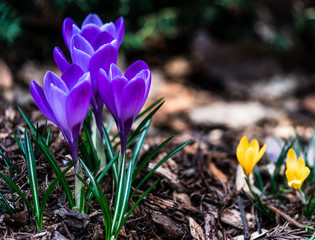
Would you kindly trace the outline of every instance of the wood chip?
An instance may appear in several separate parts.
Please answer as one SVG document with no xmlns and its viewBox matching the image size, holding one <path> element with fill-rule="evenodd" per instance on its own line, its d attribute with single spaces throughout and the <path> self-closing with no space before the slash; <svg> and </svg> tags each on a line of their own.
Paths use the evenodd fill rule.
<svg viewBox="0 0 315 240">
<path fill-rule="evenodd" d="M 193 218 L 189 217 L 189 222 L 190 232 L 193 238 L 199 240 L 205 240 L 205 236 L 202 228 L 201 227 Z"/>
<path fill-rule="evenodd" d="M 226 175 L 219 169 L 216 166 L 213 162 L 210 162 L 208 166 L 209 168 L 213 173 L 213 174 L 225 183 L 229 180 L 228 179 Z"/>
<path fill-rule="evenodd" d="M 243 225 L 242 223 L 240 211 L 234 208 L 227 208 L 223 210 L 220 217 L 220 220 L 225 223 L 232 226 L 243 230 Z M 246 216 L 246 220 L 247 218 L 248 225 L 252 225 L 254 222 L 254 216 L 250 215 L 252 214 L 247 213 Z"/>
</svg>

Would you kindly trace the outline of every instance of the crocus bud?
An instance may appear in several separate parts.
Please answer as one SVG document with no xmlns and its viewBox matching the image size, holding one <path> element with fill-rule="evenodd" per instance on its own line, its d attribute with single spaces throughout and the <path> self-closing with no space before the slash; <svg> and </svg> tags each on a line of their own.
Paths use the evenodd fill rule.
<svg viewBox="0 0 315 240">
<path fill-rule="evenodd" d="M 266 144 L 264 144 L 262 148 L 259 151 L 259 144 L 257 140 L 256 139 L 252 140 L 249 144 L 247 137 L 243 136 L 239 143 L 237 147 L 236 155 L 239 162 L 242 167 L 245 174 L 248 178 L 249 175 L 252 171 L 254 167 L 264 154 L 266 149 Z"/>
<path fill-rule="evenodd" d="M 297 190 L 301 189 L 301 187 L 305 179 L 307 178 L 310 173 L 310 169 L 306 166 L 304 161 L 300 156 L 298 160 L 297 161 L 297 157 L 295 151 L 291 148 L 288 152 L 286 164 L 287 169 L 285 173 L 288 183 L 289 186 L 292 187 Z"/>
</svg>

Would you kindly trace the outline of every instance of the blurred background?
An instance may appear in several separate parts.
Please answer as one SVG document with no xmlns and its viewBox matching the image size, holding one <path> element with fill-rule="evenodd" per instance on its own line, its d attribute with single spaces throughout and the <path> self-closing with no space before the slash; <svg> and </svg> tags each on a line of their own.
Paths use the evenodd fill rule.
<svg viewBox="0 0 315 240">
<path fill-rule="evenodd" d="M 67 17 L 74 19 L 79 26 L 89 13 L 97 13 L 104 22 L 114 21 L 121 16 L 125 18 L 126 32 L 120 51 L 119 63 L 126 67 L 135 60 L 141 59 L 147 61 L 153 72 L 153 81 L 152 96 L 169 96 L 168 112 L 173 113 L 186 112 L 198 106 L 216 102 L 246 101 L 263 103 L 263 107 L 275 107 L 275 112 L 279 109 L 285 109 L 287 114 L 305 111 L 312 116 L 315 112 L 315 98 L 313 94 L 315 87 L 315 2 L 308 0 L 196 0 L 192 1 L 184 0 L 121 0 L 113 1 L 91 0 L 0 0 L 0 84 L 2 103 L 1 109 L 5 109 L 7 102 L 24 106 L 32 102 L 29 92 L 29 84 L 32 79 L 41 82 L 46 70 L 58 71 L 53 61 L 52 52 L 54 47 L 58 46 L 66 53 L 66 48 L 62 39 L 62 21 Z M 190 121 L 198 121 L 197 125 L 202 123 L 201 111 L 188 113 Z M 264 108 L 261 116 L 266 117 L 266 112 Z M 255 105 L 251 107 L 256 110 L 261 108 Z M 155 87 L 162 82 L 168 84 Z M 215 119 L 211 119 L 212 123 L 217 124 Z M 176 127 L 180 126 L 184 126 L 177 122 Z M 209 116 L 205 114 L 205 121 Z M 180 94 L 180 99 L 175 97 Z"/>
</svg>

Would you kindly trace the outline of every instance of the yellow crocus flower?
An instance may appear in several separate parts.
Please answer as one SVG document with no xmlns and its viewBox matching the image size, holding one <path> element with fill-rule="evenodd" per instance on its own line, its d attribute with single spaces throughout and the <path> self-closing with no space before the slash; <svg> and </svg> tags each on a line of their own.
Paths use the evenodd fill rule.
<svg viewBox="0 0 315 240">
<path fill-rule="evenodd" d="M 266 144 L 264 144 L 262 148 L 259 151 L 259 145 L 258 141 L 254 138 L 249 144 L 247 137 L 243 136 L 239 143 L 238 147 L 237 145 L 236 155 L 239 162 L 242 167 L 245 174 L 248 178 L 249 175 L 252 171 L 254 167 L 264 154 L 266 150 Z"/>
<path fill-rule="evenodd" d="M 304 181 L 308 176 L 310 173 L 310 169 L 306 166 L 304 161 L 300 156 L 298 160 L 295 152 L 292 148 L 288 151 L 286 165 L 287 169 L 285 173 L 288 183 L 289 186 L 295 188 L 293 189 L 299 190 L 301 187 Z"/>
</svg>

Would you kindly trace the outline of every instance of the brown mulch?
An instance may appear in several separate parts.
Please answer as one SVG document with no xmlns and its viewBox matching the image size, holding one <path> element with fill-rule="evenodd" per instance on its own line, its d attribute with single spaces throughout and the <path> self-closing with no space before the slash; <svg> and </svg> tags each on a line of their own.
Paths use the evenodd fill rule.
<svg viewBox="0 0 315 240">
<path fill-rule="evenodd" d="M 162 166 L 148 181 L 135 197 L 140 196 L 143 190 L 160 177 L 160 182 L 135 210 L 126 223 L 121 232 L 119 239 L 233 239 L 244 234 L 244 230 L 241 219 L 240 207 L 244 208 L 249 219 L 248 232 L 261 237 L 254 239 L 306 239 L 310 234 L 292 224 L 288 224 L 287 219 L 275 212 L 275 222 L 271 222 L 260 213 L 255 210 L 252 204 L 235 190 L 235 179 L 237 164 L 235 157 L 235 148 L 241 133 L 231 129 L 223 129 L 224 133 L 219 143 L 212 144 L 204 131 L 192 127 L 181 133 L 177 133 L 174 141 L 155 158 L 156 162 L 174 147 L 189 138 L 193 139 L 191 143 Z M 96 201 L 92 202 L 91 209 L 89 214 L 90 220 L 78 228 L 59 215 L 54 211 L 64 208 L 69 210 L 61 187 L 57 186 L 53 192 L 47 204 L 44 216 L 44 231 L 37 232 L 33 217 L 21 199 L 16 196 L 16 204 L 18 211 L 14 216 L 4 215 L 0 225 L 0 235 L 2 239 L 103 239 L 103 232 L 102 215 Z M 0 128 L 0 147 L 4 154 L 21 169 L 20 173 L 15 172 L 14 180 L 30 200 L 31 196 L 27 180 L 26 163 L 18 148 L 13 136 L 17 127 L 21 132 L 27 126 L 16 108 L 9 108 L 1 115 Z M 302 218 L 302 204 L 291 195 L 286 198 L 285 204 L 281 204 L 271 197 L 267 202 L 305 225 L 312 225 L 309 219 Z M 165 126 L 168 124 L 156 121 L 146 141 L 148 145 L 143 152 L 143 156 L 155 147 L 172 132 Z M 69 151 L 58 129 L 50 123 L 49 126 L 52 130 L 52 143 L 51 150 L 58 162 L 62 167 L 62 160 L 67 159 Z M 54 177 L 52 171 L 44 158 L 40 156 L 37 161 L 38 182 L 40 197 L 44 195 L 45 190 Z M 23 109 L 33 122 L 39 121 L 39 126 L 43 127 L 46 119 L 32 106 Z M 1 193 L 5 196 L 10 196 L 8 186 L 1 180 Z M 105 188 L 109 200 L 113 200 L 110 186 Z M 8 175 L 8 171 L 3 161 L 0 161 L 2 172 Z M 73 176 L 69 175 L 68 180 L 72 188 L 74 183 Z M 241 196 L 241 203 L 236 202 L 237 196 Z"/>
</svg>

